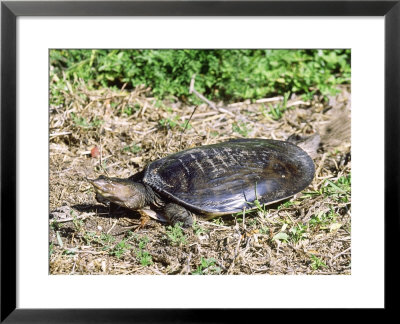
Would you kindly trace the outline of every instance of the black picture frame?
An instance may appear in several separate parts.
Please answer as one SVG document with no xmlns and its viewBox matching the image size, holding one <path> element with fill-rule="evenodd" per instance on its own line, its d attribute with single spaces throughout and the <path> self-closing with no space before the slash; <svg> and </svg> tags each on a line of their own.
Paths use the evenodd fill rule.
<svg viewBox="0 0 400 324">
<path fill-rule="evenodd" d="M 16 19 L 20 16 L 384 16 L 385 24 L 385 196 L 384 210 L 385 214 L 385 309 L 389 310 L 396 306 L 393 298 L 398 277 L 390 263 L 397 256 L 396 244 L 389 242 L 399 237 L 399 181 L 400 177 L 399 168 L 400 146 L 399 142 L 400 116 L 400 0 L 390 1 L 251 1 L 126 1 L 122 2 L 100 1 L 1 1 L 1 242 L 1 322 L 10 323 L 78 323 L 173 322 L 177 323 L 204 322 L 234 322 L 242 316 L 246 316 L 246 310 L 218 309 L 214 310 L 176 309 L 22 309 L 16 308 L 16 241 L 17 237 L 16 226 L 16 133 L 17 129 L 16 120 Z M 263 318 L 265 310 L 251 310 L 251 318 Z"/>
</svg>

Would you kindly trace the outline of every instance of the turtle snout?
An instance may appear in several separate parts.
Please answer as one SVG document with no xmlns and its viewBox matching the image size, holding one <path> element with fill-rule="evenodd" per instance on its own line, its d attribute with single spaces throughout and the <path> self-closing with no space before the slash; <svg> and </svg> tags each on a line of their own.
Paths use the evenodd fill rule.
<svg viewBox="0 0 400 324">
<path fill-rule="evenodd" d="M 133 193 L 131 187 L 127 184 L 118 179 L 118 181 L 102 176 L 97 179 L 93 180 L 88 180 L 93 186 L 96 192 L 105 198 L 115 202 L 118 201 L 125 201 L 131 197 Z"/>
</svg>

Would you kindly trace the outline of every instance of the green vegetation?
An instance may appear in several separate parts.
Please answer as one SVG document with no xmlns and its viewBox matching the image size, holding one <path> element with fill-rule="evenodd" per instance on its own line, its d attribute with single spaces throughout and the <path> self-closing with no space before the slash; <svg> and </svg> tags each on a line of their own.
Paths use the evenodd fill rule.
<svg viewBox="0 0 400 324">
<path fill-rule="evenodd" d="M 247 137 L 252 130 L 251 126 L 244 122 L 238 122 L 240 123 L 234 122 L 232 125 L 232 131 L 241 135 L 244 137 Z"/>
<path fill-rule="evenodd" d="M 329 229 L 330 225 L 336 223 L 337 214 L 331 209 L 331 211 L 327 213 L 320 213 L 311 217 L 309 223 L 311 227 L 318 227 L 321 229 Z"/>
<path fill-rule="evenodd" d="M 199 235 L 202 234 L 206 232 L 206 230 L 202 227 L 195 221 L 194 221 L 192 225 L 192 228 L 195 234 L 195 235 Z"/>
<path fill-rule="evenodd" d="M 147 237 L 143 237 L 139 242 L 139 248 L 136 253 L 137 260 L 144 266 L 148 266 L 152 264 L 153 264 L 152 257 L 149 253 L 150 252 L 145 251 L 146 246 L 149 241 L 149 238 Z"/>
<path fill-rule="evenodd" d="M 192 76 L 196 74 L 196 89 L 212 100 L 234 101 L 245 99 L 255 99 L 293 93 L 303 94 L 308 99 L 314 94 L 327 95 L 336 91 L 336 85 L 350 82 L 351 72 L 350 64 L 351 50 L 224 50 L 85 50 L 74 50 L 56 49 L 50 51 L 51 104 L 58 105 L 63 103 L 63 92 L 69 91 L 69 85 L 83 79 L 89 88 L 112 87 L 120 88 L 124 85 L 129 89 L 141 85 L 151 88 L 155 97 L 162 99 L 172 95 L 182 100 L 190 99 L 196 101 L 189 93 L 189 86 Z M 285 108 L 284 102 L 281 106 L 270 108 L 270 114 L 275 120 Z M 123 113 L 132 114 L 135 107 L 127 107 Z"/>
<path fill-rule="evenodd" d="M 270 117 L 274 120 L 279 120 L 281 117 L 282 119 L 283 114 L 286 110 L 287 109 L 286 104 L 287 106 L 287 101 L 289 98 L 290 93 L 288 92 L 287 91 L 284 95 L 284 98 L 282 102 L 277 102 L 279 103 L 274 106 L 271 104 L 269 105 L 269 109 L 268 113 Z"/>
<path fill-rule="evenodd" d="M 215 265 L 216 261 L 214 258 L 204 259 L 206 258 L 201 257 L 201 262 L 200 264 L 194 272 L 191 273 L 194 275 L 199 275 L 214 274 L 218 274 L 221 272 L 221 268 Z"/>
<path fill-rule="evenodd" d="M 129 250 L 133 247 L 129 244 L 127 242 L 125 239 L 123 239 L 115 245 L 110 248 L 109 250 L 109 254 L 118 258 L 118 259 Z"/>
<path fill-rule="evenodd" d="M 299 202 L 291 201 L 287 201 L 278 206 L 278 210 L 284 209 L 285 208 L 289 208 L 297 204 L 299 204 Z"/>
<path fill-rule="evenodd" d="M 124 254 L 129 251 L 133 247 L 128 243 L 128 239 L 123 239 L 115 244 L 115 237 L 110 234 L 104 233 L 98 234 L 92 231 L 87 231 L 83 233 L 83 238 L 88 245 L 96 245 L 101 246 L 103 251 L 108 251 L 109 255 L 117 257 L 119 259 Z"/>
<path fill-rule="evenodd" d="M 218 217 L 213 219 L 212 220 L 212 221 L 214 224 L 223 226 L 225 224 L 223 219 L 221 218 L 223 217 Z"/>
<path fill-rule="evenodd" d="M 54 244 L 52 243 L 50 243 L 49 248 L 49 257 L 53 254 L 54 248 Z"/>
<path fill-rule="evenodd" d="M 134 145 L 127 146 L 123 148 L 123 151 L 133 153 L 135 154 L 141 151 L 141 147 L 139 145 L 133 144 Z"/>
<path fill-rule="evenodd" d="M 289 238 L 289 235 L 283 232 L 280 232 L 273 236 L 275 237 L 271 238 L 276 241 L 284 242 L 288 242 Z"/>
<path fill-rule="evenodd" d="M 168 226 L 166 230 L 167 239 L 168 238 L 172 245 L 185 245 L 187 242 L 187 238 L 182 228 L 182 223 L 177 222 L 174 226 Z"/>
<path fill-rule="evenodd" d="M 327 268 L 327 265 L 319 258 L 312 254 L 311 253 L 310 259 L 311 257 L 311 267 L 313 270 L 317 270 L 323 267 Z"/>
<path fill-rule="evenodd" d="M 296 243 L 306 238 L 307 238 L 308 234 L 307 233 L 307 226 L 299 223 L 295 225 L 289 230 L 290 234 L 290 238 L 293 243 Z"/>
<path fill-rule="evenodd" d="M 339 202 L 345 203 L 350 201 L 351 189 L 351 174 L 338 178 L 335 182 L 329 180 L 325 180 L 324 184 L 319 191 L 313 191 L 305 192 L 304 195 L 306 197 L 316 195 L 323 195 L 331 198 Z"/>
<path fill-rule="evenodd" d="M 325 193 L 337 201 L 342 202 L 349 202 L 349 196 L 351 193 L 351 175 L 349 174 L 350 175 L 340 177 L 335 183 L 330 181 L 331 180 L 326 180 L 326 186 L 324 189 Z"/>
<path fill-rule="evenodd" d="M 91 122 L 88 122 L 85 118 L 77 116 L 75 113 L 71 112 L 70 114 L 73 121 L 76 126 L 83 128 L 95 128 L 101 125 L 103 122 L 100 118 L 99 120 L 96 116 Z"/>
</svg>

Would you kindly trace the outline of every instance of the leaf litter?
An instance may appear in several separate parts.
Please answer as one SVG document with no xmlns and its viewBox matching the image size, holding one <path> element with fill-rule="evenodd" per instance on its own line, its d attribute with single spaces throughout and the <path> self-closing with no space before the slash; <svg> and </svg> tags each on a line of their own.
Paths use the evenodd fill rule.
<svg viewBox="0 0 400 324">
<path fill-rule="evenodd" d="M 351 181 L 350 86 L 340 86 L 340 94 L 327 98 L 315 96 L 310 102 L 293 94 L 287 101 L 286 108 L 278 120 L 273 112 L 284 97 L 262 99 L 253 102 L 249 100 L 226 105 L 222 103 L 193 105 L 172 98 L 160 101 L 151 96 L 151 89 L 141 86 L 132 91 L 110 89 L 90 90 L 82 83 L 64 90 L 65 106 L 50 106 L 50 175 L 49 256 L 50 274 L 109 274 L 113 275 L 148 274 L 160 275 L 173 274 L 185 275 L 264 274 L 338 274 L 349 275 L 351 271 Z M 311 134 L 316 131 L 321 134 L 322 143 L 315 159 L 316 171 L 314 180 L 307 189 L 283 203 L 258 208 L 246 214 L 219 217 L 210 221 L 197 220 L 191 229 L 177 229 L 152 219 L 142 229 L 136 229 L 141 222 L 139 212 L 108 207 L 97 202 L 93 189 L 86 179 L 104 175 L 124 178 L 142 170 L 150 162 L 187 148 L 217 143 L 234 138 L 268 138 L 284 140 L 294 133 L 304 135 Z"/>
</svg>

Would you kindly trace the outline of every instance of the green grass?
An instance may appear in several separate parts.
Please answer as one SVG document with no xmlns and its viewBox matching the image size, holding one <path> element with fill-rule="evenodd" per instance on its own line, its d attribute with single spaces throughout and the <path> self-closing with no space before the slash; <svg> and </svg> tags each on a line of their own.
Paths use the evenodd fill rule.
<svg viewBox="0 0 400 324">
<path fill-rule="evenodd" d="M 52 68 L 50 72 L 50 102 L 54 105 L 64 104 L 64 93 L 69 91 L 67 83 L 73 84 L 82 79 L 89 88 L 112 87 L 120 88 L 126 84 L 126 90 L 142 85 L 152 88 L 154 96 L 161 99 L 174 96 L 181 100 L 189 100 L 195 103 L 199 100 L 188 93 L 191 77 L 196 74 L 196 90 L 202 93 L 210 100 L 236 101 L 244 99 L 255 99 L 293 93 L 303 94 L 304 98 L 310 98 L 315 94 L 327 95 L 335 93 L 337 84 L 350 83 L 351 73 L 351 51 L 342 49 L 326 50 L 224 50 L 102 50 L 58 49 L 50 51 L 50 63 Z M 272 118 L 279 118 L 282 108 L 275 107 L 271 112 Z M 124 113 L 128 115 L 134 112 L 128 107 Z"/>
<path fill-rule="evenodd" d="M 293 201 L 287 201 L 278 206 L 278 210 L 280 210 L 285 208 L 289 208 L 298 204 L 299 204 L 299 202 Z"/>
<path fill-rule="evenodd" d="M 303 197 L 307 197 L 317 195 L 323 195 L 331 198 L 336 201 L 346 203 L 350 201 L 351 191 L 351 174 L 340 177 L 334 182 L 329 180 L 325 180 L 324 184 L 319 191 L 313 191 L 305 192 Z"/>
<path fill-rule="evenodd" d="M 284 95 L 284 97 L 283 101 L 275 105 L 269 104 L 269 108 L 268 113 L 270 117 L 274 120 L 278 120 L 282 118 L 283 115 L 287 108 L 286 105 L 287 105 L 287 101 L 289 97 L 290 93 L 288 92 L 287 91 Z"/>
</svg>

